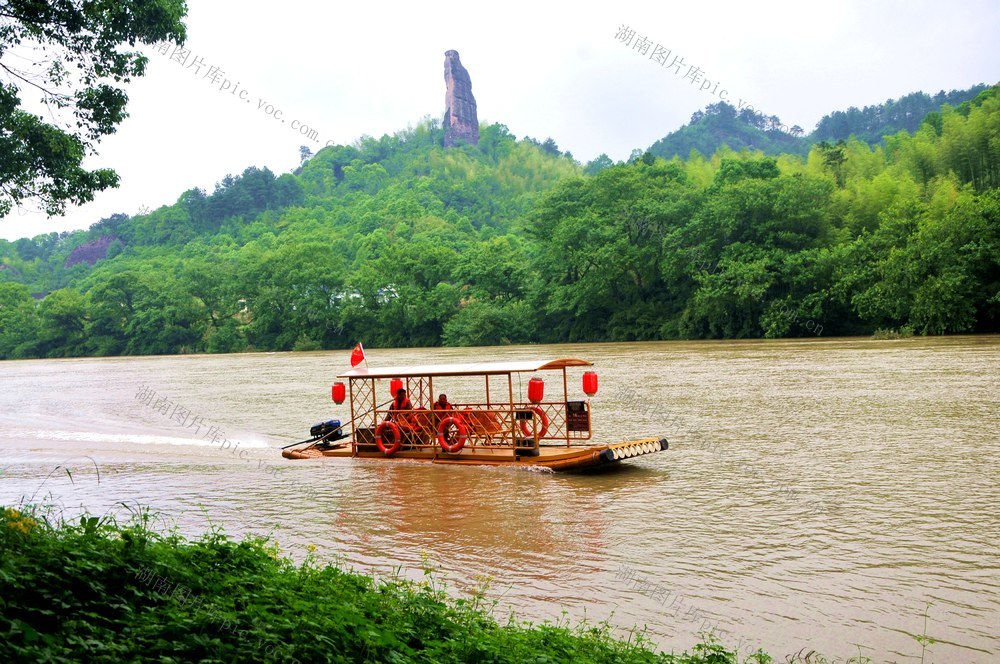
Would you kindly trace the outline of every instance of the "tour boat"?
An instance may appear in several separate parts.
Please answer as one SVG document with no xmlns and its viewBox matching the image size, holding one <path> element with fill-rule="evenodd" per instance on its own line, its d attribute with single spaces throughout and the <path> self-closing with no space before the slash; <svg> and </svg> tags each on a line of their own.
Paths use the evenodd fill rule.
<svg viewBox="0 0 1000 664">
<path fill-rule="evenodd" d="M 607 444 L 592 444 L 591 399 L 598 391 L 598 375 L 590 369 L 581 374 L 581 391 L 585 398 L 570 394 L 568 370 L 593 366 L 588 360 L 568 358 L 558 359 L 407 366 L 379 368 L 357 367 L 340 375 L 332 387 L 332 400 L 337 404 L 350 403 L 350 420 L 321 422 L 310 429 L 311 438 L 293 445 L 308 445 L 304 448 L 282 450 L 287 459 L 350 458 L 417 461 L 444 464 L 530 466 L 558 470 L 574 470 L 615 465 L 625 459 L 657 453 L 668 448 L 667 439 L 653 437 Z M 473 395 L 473 401 L 452 402 L 440 395 L 447 393 Z M 546 386 L 560 398 L 545 398 Z"/>
</svg>

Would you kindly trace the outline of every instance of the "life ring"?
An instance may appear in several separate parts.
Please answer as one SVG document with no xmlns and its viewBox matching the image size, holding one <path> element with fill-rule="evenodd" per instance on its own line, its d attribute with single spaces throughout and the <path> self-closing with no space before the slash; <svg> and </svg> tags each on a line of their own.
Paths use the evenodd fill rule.
<svg viewBox="0 0 1000 664">
<path fill-rule="evenodd" d="M 387 456 L 390 456 L 398 451 L 402 444 L 402 435 L 399 427 L 393 422 L 387 420 L 380 423 L 375 430 L 375 441 L 377 448 Z M 391 430 L 393 438 L 393 442 L 390 447 L 386 447 L 383 441 L 383 432 L 387 427 Z"/>
<path fill-rule="evenodd" d="M 448 453 L 457 453 L 463 448 L 467 440 L 467 429 L 463 419 L 459 416 L 453 416 L 442 419 L 437 428 L 438 433 L 437 440 L 441 447 Z M 457 430 L 457 435 L 453 443 L 448 442 L 445 438 L 445 433 L 447 428 L 453 424 Z"/>
<path fill-rule="evenodd" d="M 533 406 L 530 410 L 537 414 L 541 421 L 541 425 L 538 431 L 538 438 L 544 438 L 547 432 L 549 423 L 547 416 L 542 408 L 538 406 Z M 520 420 L 519 422 L 521 430 L 525 436 L 533 436 L 528 420 Z"/>
</svg>

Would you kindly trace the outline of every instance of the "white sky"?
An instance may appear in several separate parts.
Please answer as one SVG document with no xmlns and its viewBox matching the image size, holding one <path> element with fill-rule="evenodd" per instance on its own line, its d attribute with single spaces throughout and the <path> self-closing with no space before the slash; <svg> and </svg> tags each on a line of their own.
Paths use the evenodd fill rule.
<svg viewBox="0 0 1000 664">
<path fill-rule="evenodd" d="M 198 186 L 211 192 L 219 179 L 254 165 L 282 174 L 299 165 L 299 146 L 308 143 L 316 152 L 327 140 L 347 145 L 363 134 L 382 136 L 444 112 L 443 52 L 455 48 L 470 73 L 481 121 L 505 123 L 516 136 L 550 137 L 584 163 L 604 151 L 616 160 L 626 159 L 633 148 L 644 148 L 688 121 L 693 112 L 719 100 L 678 75 L 613 39 L 622 23 L 668 48 L 728 90 L 730 103 L 749 102 L 758 110 L 811 131 L 820 118 L 831 111 L 883 102 L 919 90 L 931 93 L 1000 81 L 1000 4 L 993 0 L 951 2 L 874 0 L 839 2 L 607 2 L 409 2 L 349 3 L 189 0 L 187 48 L 207 65 L 217 66 L 246 93 L 242 101 L 194 71 L 151 51 L 147 75 L 129 86 L 129 116 L 116 134 L 105 139 L 87 167 L 111 166 L 121 175 L 121 187 L 97 195 L 95 201 L 55 219 L 23 208 L 0 220 L 0 236 L 8 239 L 86 227 L 118 211 L 128 214 L 174 202 L 183 191 Z M 318 130 L 319 143 L 310 143 L 290 128 L 293 119 Z M 282 111 L 279 121 L 257 107 L 262 101 Z"/>
</svg>

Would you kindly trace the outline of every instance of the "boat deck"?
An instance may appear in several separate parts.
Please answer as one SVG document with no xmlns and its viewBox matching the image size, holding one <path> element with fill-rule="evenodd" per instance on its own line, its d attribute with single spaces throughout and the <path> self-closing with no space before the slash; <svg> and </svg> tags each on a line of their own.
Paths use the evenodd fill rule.
<svg viewBox="0 0 1000 664">
<path fill-rule="evenodd" d="M 540 466 L 556 470 L 571 470 L 613 464 L 623 459 L 659 452 L 668 448 L 667 439 L 648 438 L 606 445 L 568 446 L 540 446 L 535 450 L 519 449 L 516 455 L 513 447 L 488 447 L 466 448 L 455 454 L 450 454 L 435 448 L 403 449 L 388 457 L 372 445 L 359 445 L 357 454 L 353 453 L 350 442 L 323 449 L 313 446 L 300 450 L 283 450 L 282 455 L 289 459 L 350 458 L 371 458 L 385 461 L 400 460 L 428 462 L 440 464 Z"/>
</svg>

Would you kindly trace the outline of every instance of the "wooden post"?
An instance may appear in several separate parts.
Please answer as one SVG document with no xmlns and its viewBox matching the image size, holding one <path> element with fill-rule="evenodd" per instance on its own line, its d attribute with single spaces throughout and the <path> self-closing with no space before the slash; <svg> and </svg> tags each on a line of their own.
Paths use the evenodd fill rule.
<svg viewBox="0 0 1000 664">
<path fill-rule="evenodd" d="M 515 420 L 514 402 L 513 395 L 513 384 L 512 373 L 508 372 L 509 408 L 510 408 L 511 428 L 511 432 L 512 452 L 516 463 L 517 459 L 517 437 L 516 428 L 517 424 Z"/>
<path fill-rule="evenodd" d="M 350 395 L 351 421 L 352 441 L 351 439 L 352 449 L 352 457 L 357 455 L 357 426 L 355 420 L 354 395 L 353 385 L 354 379 L 350 377 L 348 382 Z"/>
<path fill-rule="evenodd" d="M 568 393 L 567 370 L 565 366 L 562 369 L 563 377 L 564 396 L 563 403 L 563 407 L 567 409 L 565 416 L 564 434 L 565 434 L 567 448 L 570 446 L 570 439 L 568 427 Z"/>
</svg>

